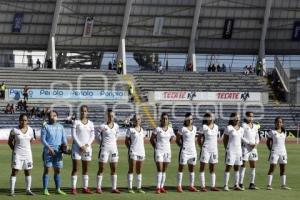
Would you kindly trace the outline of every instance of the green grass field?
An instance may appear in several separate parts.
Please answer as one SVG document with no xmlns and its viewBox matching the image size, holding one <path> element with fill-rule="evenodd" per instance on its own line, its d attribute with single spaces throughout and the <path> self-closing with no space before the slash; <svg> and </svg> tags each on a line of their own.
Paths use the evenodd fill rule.
<svg viewBox="0 0 300 200">
<path fill-rule="evenodd" d="M 259 154 L 260 158 L 257 169 L 257 185 L 262 190 L 254 191 L 247 190 L 243 192 L 238 192 L 232 191 L 227 193 L 223 192 L 214 193 L 210 192 L 206 193 L 190 193 L 187 191 L 181 194 L 175 192 L 178 148 L 179 147 L 172 145 L 173 153 L 173 158 L 167 174 L 167 184 L 168 194 L 162 194 L 158 195 L 154 193 L 156 172 L 153 160 L 153 151 L 150 145 L 146 145 L 147 158 L 144 164 L 143 175 L 143 183 L 146 194 L 130 194 L 126 193 L 127 181 L 126 182 L 127 166 L 127 151 L 124 144 L 119 146 L 120 160 L 118 170 L 118 185 L 123 192 L 119 195 L 110 193 L 110 178 L 108 165 L 104 175 L 104 193 L 99 195 L 98 194 L 86 195 L 79 194 L 75 196 L 68 195 L 66 196 L 60 196 L 53 193 L 50 197 L 41 196 L 41 191 L 42 183 L 41 179 L 42 173 L 42 161 L 41 157 L 42 145 L 33 145 L 34 164 L 34 168 L 32 172 L 33 182 L 32 189 L 37 195 L 29 199 L 70 199 L 100 199 L 128 199 L 132 200 L 139 199 L 170 199 L 174 200 L 183 198 L 187 199 L 204 198 L 228 200 L 237 199 L 263 199 L 268 198 L 273 200 L 286 199 L 290 200 L 295 199 L 299 199 L 300 193 L 300 145 L 293 144 L 287 145 L 289 159 L 287 169 L 287 179 L 288 185 L 293 189 L 290 191 L 284 191 L 279 189 L 280 185 L 280 177 L 277 168 L 273 181 L 273 191 L 265 191 L 266 181 L 266 175 L 268 168 L 267 158 L 268 154 L 266 147 L 262 144 L 259 148 Z M 11 153 L 7 145 L 2 144 L 0 147 L 0 199 L 11 199 L 12 197 L 7 196 L 9 183 L 10 169 L 10 163 Z M 64 168 L 62 172 L 63 181 L 62 182 L 64 191 L 69 193 L 70 186 L 71 161 L 70 157 L 64 157 Z M 224 153 L 222 146 L 219 146 L 220 152 L 219 164 L 217 167 L 217 186 L 223 187 Z M 24 194 L 24 187 L 25 183 L 23 173 L 19 173 L 16 186 L 16 199 L 28 199 L 29 197 Z M 97 169 L 97 158 L 98 148 L 94 145 L 94 159 L 91 163 L 90 170 L 90 187 L 94 189 L 95 183 L 95 177 Z M 195 184 L 199 186 L 199 162 L 197 166 L 196 180 Z M 188 174 L 185 170 L 184 177 L 184 185 L 188 185 Z M 78 177 L 78 187 L 81 187 L 81 176 Z M 53 177 L 50 181 L 50 187 L 54 187 Z M 245 181 L 245 185 L 248 185 L 248 177 L 246 174 Z M 208 172 L 206 178 L 207 185 L 209 185 L 209 179 Z M 233 180 L 233 175 L 231 175 L 231 184 Z"/>
</svg>

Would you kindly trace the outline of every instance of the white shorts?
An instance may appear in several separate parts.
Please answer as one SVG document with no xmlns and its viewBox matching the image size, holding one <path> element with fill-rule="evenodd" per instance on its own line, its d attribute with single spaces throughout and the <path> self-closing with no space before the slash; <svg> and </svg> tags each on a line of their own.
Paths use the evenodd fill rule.
<svg viewBox="0 0 300 200">
<path fill-rule="evenodd" d="M 269 158 L 269 163 L 272 164 L 287 164 L 287 160 L 288 158 L 286 153 L 279 153 L 271 152 Z"/>
<path fill-rule="evenodd" d="M 203 148 L 201 152 L 200 153 L 200 157 L 199 155 L 200 162 L 204 163 L 208 164 L 206 163 L 214 164 L 218 163 L 218 152 L 210 152 L 204 149 Z"/>
<path fill-rule="evenodd" d="M 12 158 L 12 168 L 18 170 L 29 170 L 33 168 L 33 162 L 32 157 L 24 157 L 17 155 L 14 154 Z"/>
<path fill-rule="evenodd" d="M 227 165 L 234 166 L 232 165 L 237 165 L 241 166 L 243 163 L 242 158 L 242 154 L 238 152 L 229 152 L 229 151 L 225 153 L 225 164 Z"/>
<path fill-rule="evenodd" d="M 100 149 L 98 157 L 99 162 L 107 163 L 107 162 L 111 163 L 115 163 L 118 162 L 119 157 L 118 152 L 118 151 L 116 148 L 115 150 L 111 149 L 110 150 L 104 149 Z"/>
<path fill-rule="evenodd" d="M 154 156 L 155 162 L 161 162 L 170 163 L 171 161 L 171 152 L 164 152 L 155 150 L 154 152 Z"/>
<path fill-rule="evenodd" d="M 129 156 L 130 159 L 137 161 L 144 161 L 145 159 L 145 155 L 138 155 L 134 153 L 130 153 Z"/>
<path fill-rule="evenodd" d="M 92 148 L 88 147 L 90 148 L 87 148 L 87 152 L 80 152 L 79 148 L 74 146 L 72 147 L 72 151 L 71 158 L 74 160 L 91 161 L 92 159 Z"/>
<path fill-rule="evenodd" d="M 255 148 L 250 151 L 246 148 L 243 148 L 242 151 L 243 151 L 242 160 L 245 161 L 257 161 L 258 159 L 258 153 L 256 148 Z"/>
<path fill-rule="evenodd" d="M 181 151 L 179 155 L 179 164 L 184 165 L 188 164 L 191 165 L 196 165 L 197 159 L 197 154 L 195 153 L 190 153 L 182 151 Z"/>
</svg>

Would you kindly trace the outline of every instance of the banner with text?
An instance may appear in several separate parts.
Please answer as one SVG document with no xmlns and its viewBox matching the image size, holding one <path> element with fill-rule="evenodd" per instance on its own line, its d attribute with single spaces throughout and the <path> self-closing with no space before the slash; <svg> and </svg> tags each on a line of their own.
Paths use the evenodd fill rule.
<svg viewBox="0 0 300 200">
<path fill-rule="evenodd" d="M 153 100 L 158 101 L 206 101 L 227 102 L 261 102 L 261 93 L 257 92 L 197 92 L 189 91 L 191 92 L 185 91 L 155 91 Z"/>
<path fill-rule="evenodd" d="M 83 37 L 90 37 L 92 36 L 94 21 L 94 17 L 86 17 L 85 25 L 83 35 Z"/>
<path fill-rule="evenodd" d="M 116 91 L 108 90 L 68 90 L 52 89 L 54 90 L 48 89 L 30 89 L 29 92 L 29 99 L 55 99 L 60 100 L 64 99 L 77 100 L 128 100 L 128 97 L 127 92 L 123 91 L 119 91 L 115 90 Z M 18 100 L 23 98 L 23 90 L 21 89 L 15 89 L 11 88 L 13 89 L 8 89 L 8 96 L 9 100 Z"/>
<path fill-rule="evenodd" d="M 18 33 L 21 32 L 22 25 L 24 14 L 23 12 L 18 12 L 16 13 L 15 13 L 12 26 L 12 32 Z"/>
</svg>

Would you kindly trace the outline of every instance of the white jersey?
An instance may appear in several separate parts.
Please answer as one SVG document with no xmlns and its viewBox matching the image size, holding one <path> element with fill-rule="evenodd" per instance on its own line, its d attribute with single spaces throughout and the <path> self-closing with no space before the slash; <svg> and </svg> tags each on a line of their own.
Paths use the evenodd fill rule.
<svg viewBox="0 0 300 200">
<path fill-rule="evenodd" d="M 195 141 L 197 132 L 197 128 L 194 126 L 193 125 L 192 130 L 190 130 L 186 127 L 182 127 L 181 131 L 179 133 L 182 137 L 182 151 L 186 153 L 192 154 L 196 154 L 196 148 Z"/>
<path fill-rule="evenodd" d="M 86 125 L 81 122 L 81 120 L 75 120 L 72 127 L 72 134 L 73 144 L 78 148 L 79 148 L 87 144 L 88 144 L 90 147 L 95 137 L 94 126 L 93 121 L 92 123 L 89 119 Z"/>
<path fill-rule="evenodd" d="M 34 133 L 32 128 L 28 126 L 26 133 L 24 133 L 18 128 L 13 128 L 10 133 L 10 137 L 13 137 L 15 142 L 14 147 L 14 154 L 15 154 L 22 158 L 32 158 L 31 144 L 31 140 L 35 139 L 34 138 Z"/>
<path fill-rule="evenodd" d="M 272 139 L 272 152 L 275 153 L 282 154 L 286 154 L 286 149 L 285 145 L 286 133 L 279 133 L 275 130 L 271 130 L 268 134 L 268 138 Z"/>
<path fill-rule="evenodd" d="M 126 133 L 126 137 L 129 138 L 130 138 L 131 142 L 130 149 L 130 153 L 140 156 L 145 156 L 144 139 L 145 136 L 143 128 L 142 127 L 140 131 L 138 131 L 134 128 L 129 128 Z"/>
<path fill-rule="evenodd" d="M 254 124 L 253 125 L 252 129 L 247 123 L 243 123 L 242 126 L 244 130 L 244 134 L 242 140 L 243 143 L 243 147 L 248 148 L 246 149 L 251 150 L 250 146 L 248 145 L 255 145 L 259 144 L 259 141 L 258 126 Z"/>
<path fill-rule="evenodd" d="M 97 140 L 99 144 L 99 140 L 100 142 L 100 148 L 103 149 L 117 149 L 117 138 L 118 136 L 119 128 L 118 124 L 114 123 L 113 127 L 111 128 L 106 124 L 102 124 L 99 129 L 99 132 L 97 133 L 96 140 Z"/>
<path fill-rule="evenodd" d="M 202 136 L 203 134 L 204 138 L 204 142 L 202 148 L 209 152 L 213 153 L 214 152 L 218 152 L 218 136 L 219 130 L 217 125 L 215 123 L 212 129 L 208 127 L 208 126 L 204 124 L 202 128 L 203 129 L 199 131 Z"/>
<path fill-rule="evenodd" d="M 166 131 L 164 131 L 161 127 L 157 127 L 154 131 L 153 134 L 156 135 L 157 142 L 156 143 L 156 150 L 158 151 L 170 153 L 171 152 L 170 139 L 175 136 L 174 132 L 172 128 L 168 127 Z"/>
<path fill-rule="evenodd" d="M 232 125 L 228 125 L 226 129 L 224 133 L 224 134 L 229 136 L 229 138 L 227 148 L 226 150 L 230 152 L 237 153 L 243 154 L 242 153 L 242 147 L 241 149 L 242 142 L 242 138 L 244 134 L 244 130 L 241 126 L 237 131 Z"/>
</svg>

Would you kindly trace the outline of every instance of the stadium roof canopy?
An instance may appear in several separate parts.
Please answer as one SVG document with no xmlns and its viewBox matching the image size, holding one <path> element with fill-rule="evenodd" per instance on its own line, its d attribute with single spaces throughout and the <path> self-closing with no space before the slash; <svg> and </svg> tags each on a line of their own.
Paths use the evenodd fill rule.
<svg viewBox="0 0 300 200">
<path fill-rule="evenodd" d="M 121 33 L 124 28 L 124 17 L 126 13 L 126 2 L 132 1 L 126 36 L 126 51 L 177 52 L 188 52 L 190 44 L 197 0 L 74 0 L 62 0 L 59 12 L 57 28 L 54 33 L 56 41 L 56 50 L 97 51 L 117 51 L 120 44 Z M 271 7 L 271 15 L 266 18 L 266 9 L 268 0 L 203 0 L 195 36 L 195 45 L 196 53 L 258 54 L 263 28 L 267 18 L 268 25 L 265 42 L 266 54 L 300 54 L 300 45 L 299 41 L 292 40 L 293 33 L 299 33 L 300 40 L 300 24 L 294 23 L 300 20 L 300 0 L 273 0 Z M 56 0 L 0 0 L 0 49 L 47 50 L 48 43 L 52 25 L 55 16 Z M 93 28 L 91 37 L 83 37 L 87 17 L 93 17 Z M 224 39 L 225 22 L 230 23 L 227 27 L 232 38 Z M 13 32 L 12 28 L 17 23 L 21 24 L 19 31 Z"/>
</svg>

